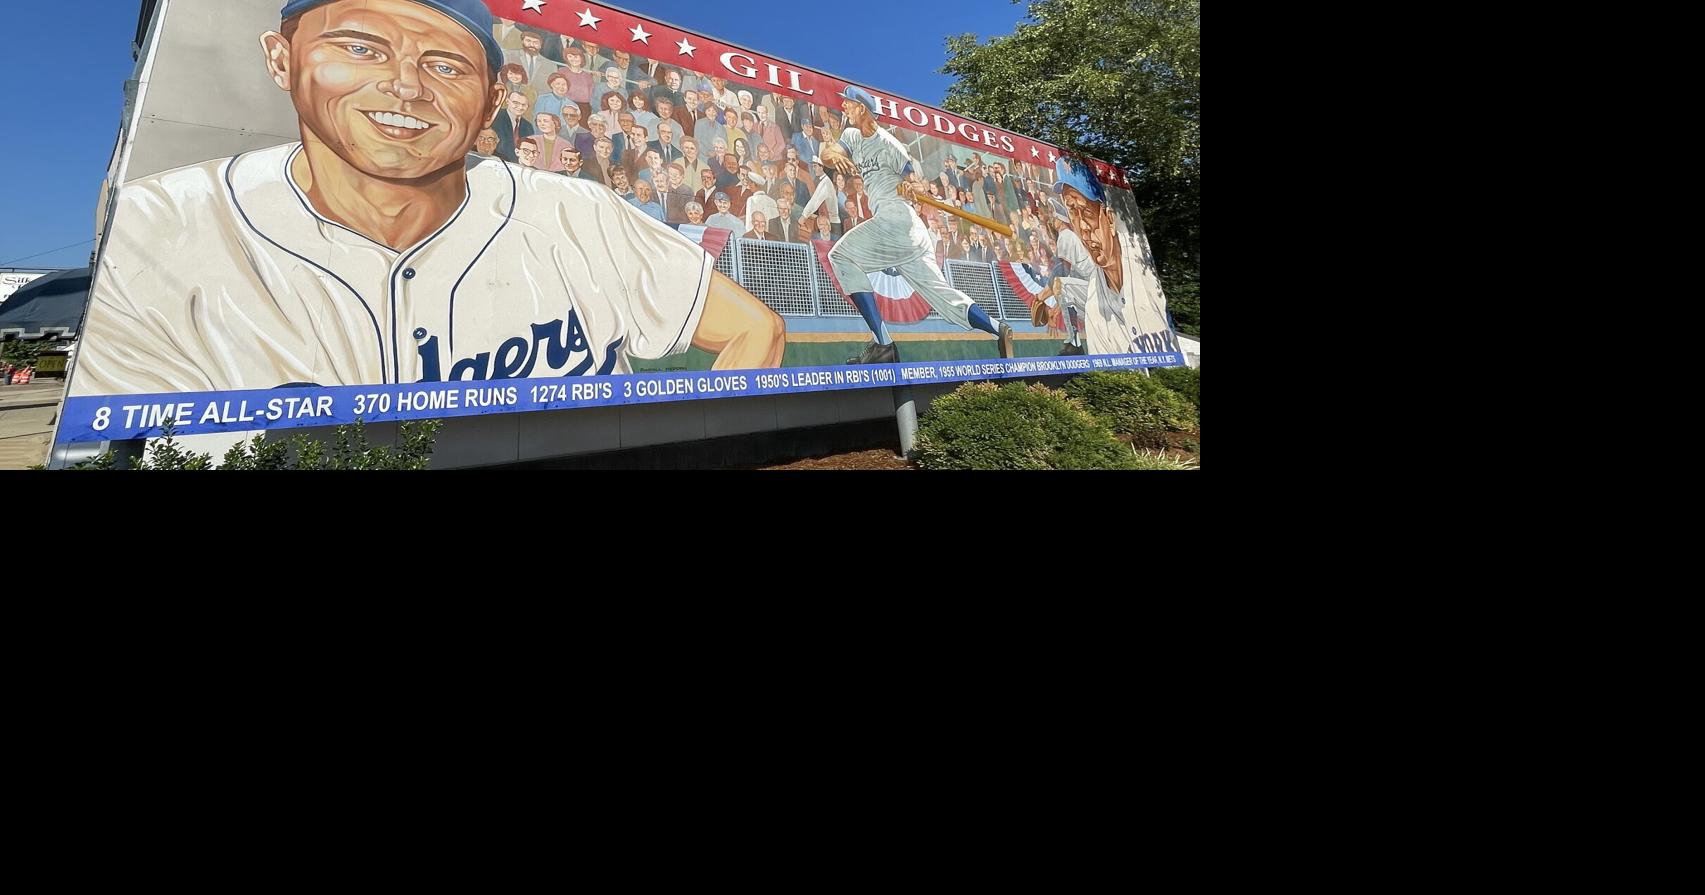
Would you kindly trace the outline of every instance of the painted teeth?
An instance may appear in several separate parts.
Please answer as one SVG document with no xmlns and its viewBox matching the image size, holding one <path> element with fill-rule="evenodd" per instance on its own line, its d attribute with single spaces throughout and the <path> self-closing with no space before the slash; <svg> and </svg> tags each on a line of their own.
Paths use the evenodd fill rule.
<svg viewBox="0 0 1705 895">
<path fill-rule="evenodd" d="M 395 127 L 417 130 L 421 130 L 430 127 L 430 125 L 408 116 L 392 113 L 369 113 L 370 117 L 379 124 Z"/>
</svg>

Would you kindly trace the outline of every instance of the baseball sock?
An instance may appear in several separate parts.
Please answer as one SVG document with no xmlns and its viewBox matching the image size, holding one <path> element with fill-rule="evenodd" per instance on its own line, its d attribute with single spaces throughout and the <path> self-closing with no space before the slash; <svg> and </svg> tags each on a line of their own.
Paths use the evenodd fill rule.
<svg viewBox="0 0 1705 895">
<path fill-rule="evenodd" d="M 878 344 L 885 345 L 892 344 L 892 340 L 878 311 L 874 294 L 870 292 L 857 292 L 849 296 L 852 301 L 871 330 Z"/>
<path fill-rule="evenodd" d="M 978 305 L 973 304 L 968 312 L 968 319 L 971 325 L 986 332 L 999 336 L 999 331 L 982 308 Z"/>
</svg>

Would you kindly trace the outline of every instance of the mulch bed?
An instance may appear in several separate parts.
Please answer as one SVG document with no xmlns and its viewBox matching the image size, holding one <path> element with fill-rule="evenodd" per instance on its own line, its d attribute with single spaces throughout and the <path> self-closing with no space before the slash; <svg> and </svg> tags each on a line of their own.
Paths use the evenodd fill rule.
<svg viewBox="0 0 1705 895">
<path fill-rule="evenodd" d="M 801 460 L 779 465 L 760 467 L 767 470 L 824 470 L 845 469 L 868 470 L 916 470 L 915 465 L 899 457 L 891 449 L 873 449 Z"/>
<path fill-rule="evenodd" d="M 805 459 L 784 464 L 759 467 L 765 470 L 830 470 L 843 469 L 866 470 L 917 470 L 915 464 L 897 456 L 892 449 L 873 449 Z M 1199 431 L 1191 433 L 1169 433 L 1137 439 L 1127 435 L 1116 435 L 1123 442 L 1134 444 L 1137 448 L 1163 452 L 1169 456 L 1181 460 L 1199 460 L 1199 454 L 1183 449 L 1186 442 L 1199 442 Z"/>
</svg>

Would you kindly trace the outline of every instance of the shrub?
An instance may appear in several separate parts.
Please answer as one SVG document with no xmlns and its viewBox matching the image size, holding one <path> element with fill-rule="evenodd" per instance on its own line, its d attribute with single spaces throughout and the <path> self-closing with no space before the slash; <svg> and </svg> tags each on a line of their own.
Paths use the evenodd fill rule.
<svg viewBox="0 0 1705 895">
<path fill-rule="evenodd" d="M 1163 432 L 1182 432 L 1195 430 L 1199 426 L 1196 408 L 1177 393 L 1155 380 L 1136 372 L 1114 372 L 1096 371 L 1073 377 L 1065 387 L 1066 394 L 1082 403 L 1095 418 L 1115 432 L 1141 437 L 1158 435 Z"/>
<path fill-rule="evenodd" d="M 1159 382 L 1184 397 L 1199 409 L 1199 369 L 1185 366 L 1175 367 L 1153 368 L 1149 371 Z"/>
<path fill-rule="evenodd" d="M 248 442 L 239 442 L 229 449 L 218 467 L 213 466 L 211 454 L 195 454 L 184 450 L 176 443 L 171 423 L 162 426 L 162 435 L 149 449 L 144 458 L 132 458 L 128 467 L 117 466 L 113 450 L 67 468 L 81 470 L 196 470 L 217 468 L 223 470 L 425 470 L 435 445 L 435 435 L 444 423 L 438 420 L 404 422 L 399 428 L 400 445 L 395 448 L 369 445 L 361 419 L 353 423 L 335 428 L 333 449 L 328 454 L 324 444 L 299 434 L 287 439 L 267 439 L 263 432 Z"/>
<path fill-rule="evenodd" d="M 936 400 L 920 424 L 916 460 L 925 469 L 1136 469 L 1136 456 L 1082 408 L 1060 392 L 1039 385 L 1027 386 L 1015 382 L 1000 387 L 988 382 L 969 383 Z"/>
</svg>

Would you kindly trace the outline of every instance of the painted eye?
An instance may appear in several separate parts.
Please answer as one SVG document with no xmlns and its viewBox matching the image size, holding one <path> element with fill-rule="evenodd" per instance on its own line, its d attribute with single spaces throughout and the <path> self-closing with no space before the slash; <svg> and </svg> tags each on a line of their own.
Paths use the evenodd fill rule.
<svg viewBox="0 0 1705 895">
<path fill-rule="evenodd" d="M 439 75 L 448 77 L 456 75 L 460 73 L 453 67 L 444 63 L 439 63 L 429 66 L 429 70 Z"/>
<path fill-rule="evenodd" d="M 370 57 L 374 54 L 371 48 L 359 44 L 346 47 L 351 54 L 360 57 Z"/>
</svg>

